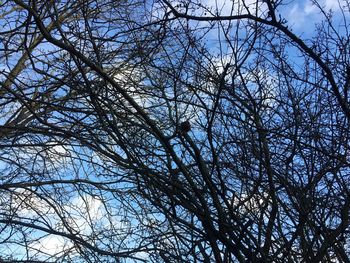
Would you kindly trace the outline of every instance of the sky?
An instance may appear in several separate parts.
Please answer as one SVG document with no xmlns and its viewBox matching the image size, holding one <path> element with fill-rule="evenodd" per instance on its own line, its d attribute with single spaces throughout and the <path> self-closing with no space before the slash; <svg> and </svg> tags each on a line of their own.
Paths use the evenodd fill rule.
<svg viewBox="0 0 350 263">
<path fill-rule="evenodd" d="M 308 36 L 314 31 L 314 24 L 322 21 L 323 17 L 318 8 L 309 1 L 289 1 L 288 6 L 284 6 L 280 11 L 283 17 L 288 21 L 288 25 L 292 27 L 294 32 L 301 35 Z M 90 211 L 91 215 L 93 215 L 93 221 L 99 221 L 102 219 L 104 210 L 100 200 L 91 198 L 84 202 L 83 197 L 78 197 L 73 200 L 76 207 L 81 207 L 83 211 Z M 57 253 L 60 248 L 65 244 L 65 240 L 59 237 L 52 236 L 48 236 L 36 244 L 38 249 L 44 247 L 44 251 L 48 253 Z M 226 15 L 230 13 L 232 2 L 228 0 L 205 0 L 206 5 L 210 7 L 210 5 L 214 11 L 217 7 L 222 15 Z M 337 0 L 322 0 L 318 1 L 321 6 L 324 6 L 326 11 L 333 10 L 335 18 L 340 18 L 341 12 L 340 5 Z M 74 219 L 78 225 L 84 228 L 83 231 L 91 231 L 87 225 L 82 214 Z M 62 153 L 66 152 L 62 146 L 58 146 L 53 150 Z M 245 3 L 249 6 L 256 1 L 250 0 Z M 258 4 L 262 6 L 262 11 L 264 11 L 263 2 Z M 23 211 L 29 213 L 29 211 Z"/>
<path fill-rule="evenodd" d="M 289 25 L 296 31 L 300 33 L 307 32 L 312 32 L 314 28 L 314 23 L 320 22 L 323 18 L 319 8 L 311 1 L 296 0 L 292 1 L 282 1 L 288 3 L 287 5 L 278 7 L 278 12 L 287 20 Z M 220 14 L 225 15 L 229 15 L 231 11 L 232 1 L 226 0 L 204 0 L 206 6 L 210 7 L 215 10 L 218 8 Z M 327 12 L 331 10 L 334 12 L 335 17 L 340 15 L 341 8 L 339 8 L 345 4 L 343 0 L 322 0 L 318 0 L 317 3 L 324 8 Z M 248 6 L 250 11 L 254 13 L 255 7 L 255 0 L 248 0 L 243 2 Z M 258 4 L 262 11 L 266 10 L 265 4 L 262 0 Z"/>
</svg>

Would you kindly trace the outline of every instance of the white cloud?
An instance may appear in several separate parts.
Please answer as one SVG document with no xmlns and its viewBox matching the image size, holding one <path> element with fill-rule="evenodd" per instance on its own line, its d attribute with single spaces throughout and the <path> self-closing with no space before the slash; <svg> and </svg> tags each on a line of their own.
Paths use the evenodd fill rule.
<svg viewBox="0 0 350 263">
<path fill-rule="evenodd" d="M 66 205 L 64 209 L 70 216 L 69 223 L 70 221 L 70 227 L 81 233 L 88 235 L 93 231 L 91 227 L 97 223 L 104 223 L 103 220 L 105 217 L 105 210 L 103 204 L 101 200 L 88 195 L 84 196 L 79 196 L 73 199 L 70 204 Z"/>
<path fill-rule="evenodd" d="M 314 4 L 310 2 L 306 2 L 303 8 L 303 13 L 306 15 L 314 14 L 318 12 L 319 12 L 319 10 Z"/>
<path fill-rule="evenodd" d="M 205 0 L 207 1 L 203 1 L 203 5 L 206 6 L 216 13 L 216 12 L 221 15 L 235 15 L 249 12 L 253 14 L 258 13 L 260 16 L 262 12 L 266 11 L 267 7 L 265 3 L 262 2 L 264 1 L 250 0 L 241 0 L 237 1 L 223 0 Z"/>
<path fill-rule="evenodd" d="M 93 197 L 91 196 L 80 196 L 76 198 L 73 201 L 74 206 L 80 209 L 85 214 L 89 213 L 89 217 L 90 216 L 92 220 L 99 220 L 103 215 L 103 211 L 102 213 L 103 208 L 103 204 L 101 200 Z"/>
<path fill-rule="evenodd" d="M 97 223 L 103 224 L 107 224 L 106 219 L 106 212 L 102 201 L 91 196 L 85 195 L 87 196 L 79 196 L 72 199 L 71 203 L 64 206 L 60 212 L 66 214 L 65 220 L 69 223 L 70 227 L 79 232 L 87 235 L 91 234 L 92 230 L 91 226 Z M 35 218 L 39 213 L 45 216 L 47 222 L 51 222 L 51 227 L 55 228 L 55 226 L 61 225 L 60 219 L 53 208 L 47 203 L 38 197 L 32 192 L 28 190 L 19 189 L 13 199 L 18 206 L 17 209 L 19 216 L 30 218 Z"/>
<path fill-rule="evenodd" d="M 336 11 L 340 10 L 340 6 L 338 0 L 325 0 L 324 4 L 326 11 L 333 10 L 331 11 Z M 340 4 L 342 1 L 343 0 L 340 0 Z"/>
<path fill-rule="evenodd" d="M 63 253 L 68 249 L 72 249 L 73 245 L 70 241 L 60 236 L 52 235 L 48 235 L 32 244 L 32 250 L 36 250 L 49 255 L 58 255 Z"/>
<path fill-rule="evenodd" d="M 14 194 L 12 198 L 14 205 L 17 205 L 17 212 L 19 216 L 22 216 L 30 218 L 36 217 L 38 213 L 41 213 L 47 215 L 51 214 L 54 212 L 52 207 L 50 206 L 45 202 L 41 199 L 36 196 L 32 191 L 24 189 L 19 188 L 14 190 Z"/>
<path fill-rule="evenodd" d="M 292 7 L 287 15 L 287 20 L 289 24 L 293 26 L 293 28 L 299 28 L 303 26 L 305 22 L 306 15 L 305 14 L 305 9 L 301 8 L 298 3 Z"/>
<path fill-rule="evenodd" d="M 138 252 L 134 254 L 134 258 L 135 257 L 140 260 L 144 261 L 149 259 L 149 254 L 146 252 Z"/>
<path fill-rule="evenodd" d="M 63 145 L 59 142 L 49 142 L 47 143 L 46 144 L 46 148 L 47 156 L 55 165 L 60 164 L 62 165 L 67 163 L 68 161 L 68 157 L 70 157 L 70 152 L 68 147 Z"/>
<path fill-rule="evenodd" d="M 288 21 L 289 25 L 298 30 L 302 29 L 305 31 L 312 30 L 314 29 L 313 25 L 319 22 L 324 18 L 322 13 L 320 9 L 321 8 L 326 12 L 331 10 L 336 13 L 340 11 L 340 7 L 343 1 L 344 0 L 337 1 L 339 0 L 325 0 L 321 1 L 318 1 L 317 4 L 314 4 L 313 1 L 299 1 L 294 3 L 292 7 L 286 5 L 286 18 Z"/>
<path fill-rule="evenodd" d="M 240 212 L 244 214 L 249 213 L 260 213 L 261 211 L 261 207 L 265 205 L 268 201 L 269 197 L 267 193 L 256 193 L 252 194 L 244 192 L 239 195 L 241 196 L 236 196 L 235 198 L 231 198 L 233 202 L 232 203 L 233 207 L 241 209 L 240 210 Z"/>
</svg>

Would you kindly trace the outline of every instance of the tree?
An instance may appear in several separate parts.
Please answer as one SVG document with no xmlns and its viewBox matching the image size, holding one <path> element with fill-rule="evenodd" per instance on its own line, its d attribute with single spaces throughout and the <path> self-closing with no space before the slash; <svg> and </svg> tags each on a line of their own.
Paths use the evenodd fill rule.
<svg viewBox="0 0 350 263">
<path fill-rule="evenodd" d="M 216 6 L 200 1 L 133 0 L 125 1 L 98 0 L 54 1 L 12 0 L 1 3 L 1 59 L 3 63 L 1 77 L 1 161 L 0 260 L 6 262 L 277 262 L 349 262 L 349 166 L 350 126 L 349 86 L 350 80 L 349 1 L 338 1 L 338 12 L 333 12 L 320 2 L 310 1 L 307 6 L 322 16 L 313 33 L 309 32 L 304 36 L 293 29 L 285 14 L 291 3 L 284 1 L 216 1 Z"/>
</svg>

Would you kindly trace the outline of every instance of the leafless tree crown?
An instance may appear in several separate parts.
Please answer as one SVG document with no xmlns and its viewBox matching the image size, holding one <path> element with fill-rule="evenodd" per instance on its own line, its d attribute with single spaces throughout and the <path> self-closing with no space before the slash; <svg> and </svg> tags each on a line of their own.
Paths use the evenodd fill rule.
<svg viewBox="0 0 350 263">
<path fill-rule="evenodd" d="M 349 218 L 350 214 L 350 90 L 350 2 L 346 0 L 333 1 L 235 0 L 200 1 L 146 0 L 5 0 L 0 3 L 0 262 L 223 262 L 350 262 Z"/>
</svg>

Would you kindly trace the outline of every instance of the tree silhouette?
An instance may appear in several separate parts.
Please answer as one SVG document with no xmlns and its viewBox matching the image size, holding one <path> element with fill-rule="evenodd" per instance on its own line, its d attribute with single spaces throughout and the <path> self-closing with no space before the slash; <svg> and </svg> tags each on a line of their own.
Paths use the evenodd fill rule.
<svg viewBox="0 0 350 263">
<path fill-rule="evenodd" d="M 1 2 L 0 56 L 1 60 L 0 125 L 0 262 L 349 262 L 349 247 L 350 171 L 349 166 L 350 122 L 349 90 L 350 80 L 349 1 L 339 1 L 337 10 L 330 10 L 318 0 L 308 2 L 322 20 L 316 24 L 314 32 L 300 33 L 285 16 L 292 3 L 285 1 L 214 1 L 189 1 L 143 0 L 117 1 L 105 0 L 51 1 L 14 0 Z"/>
</svg>

